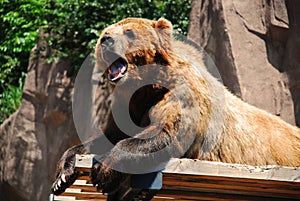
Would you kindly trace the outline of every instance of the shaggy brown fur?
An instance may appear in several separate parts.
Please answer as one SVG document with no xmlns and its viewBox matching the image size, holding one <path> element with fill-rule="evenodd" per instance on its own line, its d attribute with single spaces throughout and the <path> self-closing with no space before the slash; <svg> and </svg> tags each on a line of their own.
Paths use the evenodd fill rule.
<svg viewBox="0 0 300 201">
<path fill-rule="evenodd" d="M 129 106 L 131 118 L 138 125 L 144 127 L 139 133 L 124 133 L 117 126 L 110 112 L 105 118 L 104 135 L 115 145 L 102 159 L 103 164 L 99 163 L 95 165 L 91 176 L 92 182 L 105 192 L 111 192 L 117 189 L 119 184 L 130 176 L 110 168 L 122 165 L 127 160 L 135 160 L 137 164 L 151 162 L 157 164 L 167 161 L 171 157 L 178 157 L 183 156 L 188 158 L 255 165 L 269 165 L 300 166 L 300 130 L 277 117 L 244 102 L 232 94 L 207 72 L 202 61 L 202 55 L 193 47 L 177 41 L 172 38 L 172 24 L 163 18 L 157 21 L 133 18 L 128 18 L 110 26 L 103 31 L 96 46 L 97 67 L 107 69 L 105 75 L 108 79 L 105 90 L 117 97 L 111 103 L 121 110 L 123 100 L 129 100 L 131 95 L 129 87 L 144 81 L 142 75 L 154 74 L 166 81 L 157 80 L 155 84 L 149 85 L 137 91 L 131 99 Z M 53 191 L 58 195 L 68 184 L 68 178 L 73 178 L 74 172 L 60 164 L 57 178 L 53 185 Z M 121 57 L 120 63 L 126 63 L 127 67 L 126 72 L 112 73 L 112 62 Z M 167 148 L 164 157 L 154 159 L 146 155 Z M 77 146 L 75 152 L 73 147 L 67 152 L 68 157 L 86 150 L 83 146 Z M 150 125 L 150 119 L 160 124 Z M 70 162 L 63 159 L 60 163 Z M 122 90 L 114 90 L 118 86 Z M 152 68 L 142 68 L 146 65 Z M 64 185 L 56 185 L 61 182 Z M 167 84 L 168 87 L 161 87 Z M 170 144 L 174 145 L 171 149 Z"/>
</svg>

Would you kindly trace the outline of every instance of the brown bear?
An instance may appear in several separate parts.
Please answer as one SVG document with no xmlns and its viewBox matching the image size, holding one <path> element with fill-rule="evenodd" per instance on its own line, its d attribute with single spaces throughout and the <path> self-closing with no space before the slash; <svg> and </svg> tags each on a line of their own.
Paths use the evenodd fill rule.
<svg viewBox="0 0 300 201">
<path fill-rule="evenodd" d="M 128 18 L 110 26 L 103 31 L 99 38 L 96 48 L 96 67 L 106 69 L 103 75 L 105 81 L 101 82 L 103 93 L 107 98 L 102 99 L 109 109 L 105 108 L 106 114 L 100 118 L 103 122 L 102 130 L 103 134 L 90 142 L 70 148 L 64 154 L 58 164 L 56 181 L 53 183 L 52 190 L 56 195 L 62 192 L 76 179 L 78 173 L 74 171 L 74 157 L 76 153 L 100 153 L 99 160 L 93 167 L 91 177 L 92 183 L 104 192 L 113 192 L 133 174 L 151 172 L 162 168 L 164 163 L 173 157 L 182 157 L 205 160 L 255 165 L 267 165 L 300 166 L 300 129 L 288 124 L 279 118 L 244 102 L 232 94 L 207 71 L 202 54 L 193 47 L 174 39 L 172 24 L 164 18 L 157 21 L 137 18 Z M 130 120 L 138 127 L 130 126 Z M 122 118 L 128 113 L 131 118 Z M 108 147 L 103 142 L 111 143 Z"/>
</svg>

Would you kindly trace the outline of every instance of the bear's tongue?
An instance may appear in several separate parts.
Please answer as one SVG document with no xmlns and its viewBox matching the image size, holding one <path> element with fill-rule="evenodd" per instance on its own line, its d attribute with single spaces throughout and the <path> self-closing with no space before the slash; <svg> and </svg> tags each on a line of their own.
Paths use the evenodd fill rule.
<svg viewBox="0 0 300 201">
<path fill-rule="evenodd" d="M 124 72 L 125 73 L 127 69 L 125 65 L 120 62 L 116 61 L 118 62 L 113 63 L 109 68 L 108 74 L 108 78 L 112 81 L 114 81 L 124 76 Z"/>
</svg>

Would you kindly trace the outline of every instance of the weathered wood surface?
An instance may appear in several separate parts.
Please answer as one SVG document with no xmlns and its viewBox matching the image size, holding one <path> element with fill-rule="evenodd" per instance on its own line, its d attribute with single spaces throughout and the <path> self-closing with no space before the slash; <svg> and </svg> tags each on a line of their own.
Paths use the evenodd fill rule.
<svg viewBox="0 0 300 201">
<path fill-rule="evenodd" d="M 236 164 L 232 164 L 219 162 L 205 161 L 186 159 L 172 159 L 167 165 L 163 173 L 175 173 L 197 175 L 201 175 L 223 177 L 246 178 L 251 179 L 272 180 L 281 181 L 300 182 L 300 168 L 290 167 L 277 166 L 273 165 L 259 167 L 255 166 Z"/>
<path fill-rule="evenodd" d="M 163 187 L 152 200 L 155 201 L 170 200 L 300 200 L 300 168 L 273 166 L 254 167 L 254 166 L 205 161 L 186 159 L 173 159 L 167 165 L 163 173 Z M 88 182 L 90 178 L 86 175 L 82 175 L 61 197 L 54 196 L 54 200 L 106 200 L 107 197 L 101 193 L 96 191 L 95 187 Z M 92 164 L 92 156 L 87 155 L 85 156 L 77 156 L 76 163 L 76 167 L 83 171 L 89 171 Z"/>
</svg>

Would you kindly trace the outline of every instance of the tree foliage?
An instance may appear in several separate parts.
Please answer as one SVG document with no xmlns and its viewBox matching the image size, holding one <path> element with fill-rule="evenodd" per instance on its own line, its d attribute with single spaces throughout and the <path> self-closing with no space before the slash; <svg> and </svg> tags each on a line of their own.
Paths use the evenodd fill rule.
<svg viewBox="0 0 300 201">
<path fill-rule="evenodd" d="M 30 51 L 36 43 L 38 39 L 38 28 L 46 23 L 43 16 L 45 13 L 45 6 L 42 1 L 28 0 L 1 0 L 0 7 L 0 62 L 1 66 L 0 81 L 0 94 L 5 90 L 7 84 L 17 86 L 19 83 L 19 79 L 23 73 L 21 72 L 26 72 L 29 56 Z"/>
<path fill-rule="evenodd" d="M 0 62 L 1 66 L 0 79 L 0 108 L 7 107 L 8 103 L 2 100 L 4 96 L 14 98 L 19 96 L 9 96 L 8 93 L 19 93 L 15 90 L 22 90 L 24 78 L 22 74 L 26 73 L 28 64 L 30 51 L 38 41 L 38 30 L 41 28 L 52 36 L 48 40 L 48 44 L 60 52 L 49 60 L 57 59 L 61 57 L 71 58 L 75 70 L 79 67 L 85 57 L 91 52 L 102 29 L 109 25 L 127 17 L 141 17 L 151 19 L 156 19 L 164 17 L 172 22 L 176 31 L 183 34 L 187 33 L 188 19 L 190 10 L 191 0 L 118 0 L 58 0 L 0 0 Z M 0 124 L 12 111 L 0 118 Z"/>
</svg>

